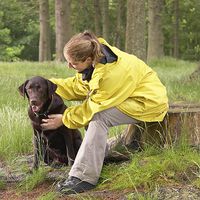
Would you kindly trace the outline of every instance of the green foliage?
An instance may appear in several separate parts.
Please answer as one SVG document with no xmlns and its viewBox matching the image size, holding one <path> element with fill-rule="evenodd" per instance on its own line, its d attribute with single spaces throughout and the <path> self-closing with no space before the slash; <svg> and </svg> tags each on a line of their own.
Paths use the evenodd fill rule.
<svg viewBox="0 0 200 200">
<path fill-rule="evenodd" d="M 200 10 L 200 4 L 199 0 L 192 0 L 190 1 L 180 1 L 181 5 L 180 11 L 181 15 L 180 26 L 180 52 L 182 56 L 183 59 L 198 60 L 200 59 L 200 50 L 199 46 L 200 42 L 199 29 L 200 31 L 200 25 L 197 19 L 200 17 L 199 8 Z"/>
<path fill-rule="evenodd" d="M 23 48 L 23 46 L 12 46 L 12 42 L 11 33 L 10 29 L 9 29 L 5 27 L 3 22 L 2 21 L 4 16 L 4 12 L 2 10 L 0 13 L 0 44 L 1 42 L 0 49 L 0 60 L 5 61 L 11 61 L 9 60 L 15 61 L 20 58 L 17 57 L 20 55 Z"/>
<path fill-rule="evenodd" d="M 28 1 L 20 0 L 2 0 L 0 3 L 1 10 L 0 17 L 0 21 L 3 23 L 0 23 L 0 32 L 5 29 L 7 33 L 4 37 L 0 37 L 3 42 L 0 50 L 3 48 L 4 51 L 0 51 L 0 61 L 15 61 L 21 59 L 26 59 L 37 60 L 38 54 L 38 42 L 39 34 L 38 5 L 37 1 L 32 0 Z M 37 52 L 36 54 L 32 53 L 36 50 Z"/>
<path fill-rule="evenodd" d="M 200 4 L 199 0 L 194 0 L 186 1 L 188 0 L 186 0 L 179 1 L 179 46 L 180 56 L 182 59 L 189 60 L 199 60 L 200 58 L 200 34 L 199 36 L 200 25 L 198 21 L 200 14 L 199 10 L 200 8 Z M 174 35 L 173 24 L 175 23 L 174 12 L 174 1 L 170 0 L 166 0 L 165 2 L 165 6 L 163 14 L 163 19 L 164 41 L 165 39 L 164 45 L 165 55 L 167 55 L 172 56 L 173 48 L 173 33 Z"/>
<path fill-rule="evenodd" d="M 94 31 L 94 9 L 93 0 L 88 0 L 86 1 L 72 1 L 71 7 L 72 11 L 72 16 L 71 16 L 73 27 L 74 32 L 76 33 L 81 32 L 85 30 L 89 30 Z M 80 5 L 81 3 L 81 7 Z"/>
</svg>

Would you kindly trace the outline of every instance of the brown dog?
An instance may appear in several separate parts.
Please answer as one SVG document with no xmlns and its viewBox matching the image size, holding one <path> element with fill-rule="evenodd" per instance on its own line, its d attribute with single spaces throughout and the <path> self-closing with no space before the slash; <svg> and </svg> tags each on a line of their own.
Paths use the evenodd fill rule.
<svg viewBox="0 0 200 200">
<path fill-rule="evenodd" d="M 29 104 L 28 114 L 34 131 L 34 158 L 33 169 L 37 169 L 39 166 L 39 162 L 41 158 L 46 164 L 57 167 L 63 164 L 72 165 L 82 141 L 81 133 L 75 129 L 69 129 L 64 125 L 55 130 L 49 130 L 43 131 L 40 124 L 44 118 L 48 118 L 48 114 L 63 114 L 66 108 L 67 108 L 60 96 L 55 93 L 57 86 L 53 83 L 48 80 L 38 76 L 37 76 L 25 81 L 18 89 L 21 95 L 28 98 Z"/>
</svg>

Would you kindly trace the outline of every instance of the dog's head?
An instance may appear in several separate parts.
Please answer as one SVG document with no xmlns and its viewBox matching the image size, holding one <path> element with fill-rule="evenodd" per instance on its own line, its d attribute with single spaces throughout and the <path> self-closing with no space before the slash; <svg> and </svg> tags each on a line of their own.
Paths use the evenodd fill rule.
<svg viewBox="0 0 200 200">
<path fill-rule="evenodd" d="M 29 101 L 29 103 L 33 112 L 39 113 L 45 104 L 52 96 L 55 92 L 57 87 L 56 84 L 55 84 L 48 80 L 44 78 L 39 76 L 35 76 L 35 77 L 25 81 L 18 89 L 20 93 L 23 97 L 27 97 Z"/>
</svg>

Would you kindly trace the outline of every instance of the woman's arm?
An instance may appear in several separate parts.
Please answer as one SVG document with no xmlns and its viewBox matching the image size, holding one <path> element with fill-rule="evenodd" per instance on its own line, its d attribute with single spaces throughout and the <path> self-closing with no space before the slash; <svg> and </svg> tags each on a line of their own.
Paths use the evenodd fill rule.
<svg viewBox="0 0 200 200">
<path fill-rule="evenodd" d="M 57 88 L 56 93 L 62 97 L 63 98 L 67 100 L 84 100 L 86 97 L 88 93 L 89 89 L 88 89 L 89 87 L 87 83 L 82 81 L 80 76 L 78 73 L 76 76 L 67 78 L 65 79 L 61 79 L 51 78 L 50 81 L 51 81 L 57 85 Z"/>
</svg>

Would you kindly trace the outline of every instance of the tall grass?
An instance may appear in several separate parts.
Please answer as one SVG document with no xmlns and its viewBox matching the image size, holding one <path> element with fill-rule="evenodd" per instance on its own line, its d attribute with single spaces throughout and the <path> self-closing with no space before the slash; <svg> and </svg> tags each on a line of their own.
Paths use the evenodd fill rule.
<svg viewBox="0 0 200 200">
<path fill-rule="evenodd" d="M 27 116 L 24 114 L 25 112 L 23 108 L 18 107 L 14 109 L 9 106 L 5 106 L 4 108 L 0 108 L 0 122 L 1 120 L 0 128 L 1 132 L 0 133 L 0 157 L 9 160 L 18 155 L 19 154 L 27 153 L 31 151 L 32 146 L 31 142 L 32 134 L 31 130 L 29 126 L 29 121 L 27 120 Z"/>
<path fill-rule="evenodd" d="M 17 90 L 19 86 L 27 79 L 33 76 L 38 75 L 48 78 L 53 77 L 58 77 L 63 78 L 74 75 L 74 71 L 67 69 L 64 64 L 52 62 L 41 63 L 33 62 L 18 62 L 16 63 L 0 63 L 0 132 L 0 158 L 10 160 L 18 155 L 30 153 L 32 150 L 32 129 L 27 114 L 27 109 L 28 103 L 19 94 Z M 174 182 L 178 179 L 177 172 L 184 173 L 191 166 L 196 169 L 200 164 L 199 155 L 197 152 L 189 150 L 186 144 L 185 148 L 165 150 L 161 149 L 147 149 L 140 153 L 134 154 L 131 164 L 113 165 L 105 166 L 103 172 L 101 179 L 103 187 L 109 188 L 120 189 L 127 188 L 146 187 L 150 188 L 155 186 L 154 182 L 156 181 L 156 184 L 162 184 L 166 182 Z M 167 58 L 163 58 L 165 59 L 152 61 L 150 65 L 158 74 L 162 81 L 166 86 L 170 102 L 180 101 L 193 102 L 200 102 L 200 80 L 191 80 L 187 81 L 187 77 L 196 69 L 197 65 L 194 63 Z M 110 134 L 112 136 L 120 132 L 123 127 L 119 129 L 113 128 Z M 196 185 L 200 185 L 198 178 L 193 180 Z M 197 173 L 196 177 L 200 177 L 196 171 L 194 172 Z M 71 105 L 67 101 L 66 104 Z"/>
</svg>

